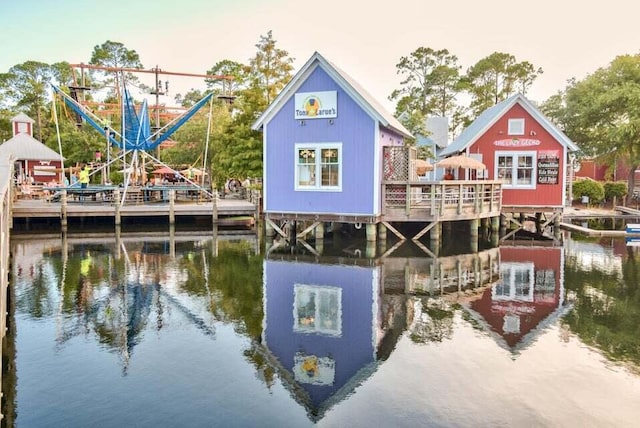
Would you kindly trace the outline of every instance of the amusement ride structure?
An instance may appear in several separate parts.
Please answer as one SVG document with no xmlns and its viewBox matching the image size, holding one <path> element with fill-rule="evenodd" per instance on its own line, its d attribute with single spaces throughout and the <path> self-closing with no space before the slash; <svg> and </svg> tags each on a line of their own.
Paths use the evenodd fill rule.
<svg viewBox="0 0 640 428">
<path fill-rule="evenodd" d="M 157 67 L 151 70 L 108 67 L 73 63 L 72 68 L 81 67 L 81 84 L 70 86 L 70 96 L 60 88 L 52 84 L 54 95 L 60 96 L 75 113 L 78 124 L 87 123 L 98 132 L 104 135 L 107 143 L 107 161 L 91 172 L 91 176 L 100 172 L 108 178 L 111 165 L 117 162 L 123 165 L 124 181 L 120 204 L 124 204 L 128 187 L 141 172 L 143 173 L 147 162 L 151 161 L 173 173 L 182 180 L 195 187 L 209 197 L 214 196 L 204 185 L 204 175 L 207 160 L 214 94 L 210 92 L 184 112 L 171 118 L 164 126 L 160 126 L 159 105 L 159 95 L 164 95 L 168 89 L 168 82 L 165 82 L 164 93 L 161 81 L 157 79 L 161 74 L 231 80 L 232 76 L 214 75 L 203 75 L 162 71 Z M 207 103 L 209 103 L 209 110 L 203 167 L 202 181 L 198 183 L 165 163 L 152 154 L 161 144 L 166 141 L 183 125 Z M 106 118 L 102 118 L 77 96 L 90 88 L 84 85 L 84 68 L 102 70 L 116 73 L 120 98 L 120 124 L 118 131 Z M 152 133 L 148 102 L 145 98 L 141 104 L 135 102 L 126 86 L 126 73 L 155 73 L 155 91 L 150 92 L 155 96 L 155 113 L 156 125 Z M 59 129 L 54 97 L 53 105 L 56 124 L 56 129 Z M 62 156 L 60 134 L 58 130 L 58 145 Z M 217 98 L 230 99 L 228 95 Z M 111 156 L 113 148 L 115 156 Z"/>
</svg>

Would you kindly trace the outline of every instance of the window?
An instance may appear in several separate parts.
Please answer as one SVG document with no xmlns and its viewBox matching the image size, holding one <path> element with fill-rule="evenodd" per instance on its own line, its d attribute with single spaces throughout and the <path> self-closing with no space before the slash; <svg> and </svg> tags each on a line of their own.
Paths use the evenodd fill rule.
<svg viewBox="0 0 640 428">
<path fill-rule="evenodd" d="M 523 118 L 519 118 L 517 119 L 509 119 L 508 124 L 508 134 L 511 135 L 524 135 L 525 131 L 525 122 Z"/>
<path fill-rule="evenodd" d="M 334 336 L 341 336 L 342 330 L 342 324 L 341 289 L 337 287 L 300 284 L 294 284 L 294 322 L 293 331 L 300 333 L 313 333 L 324 334 Z"/>
<path fill-rule="evenodd" d="M 535 188 L 535 171 L 534 167 L 535 163 L 536 152 L 496 152 L 496 158 L 495 179 L 503 181 L 504 188 Z"/>
<path fill-rule="evenodd" d="M 533 301 L 534 279 L 534 264 L 529 262 L 517 263 L 512 263 L 506 262 L 501 265 L 501 280 L 492 288 L 492 300 L 496 301 L 500 300 L 515 301 Z"/>
<path fill-rule="evenodd" d="M 295 144 L 296 156 L 295 186 L 296 190 L 341 190 L 341 156 L 342 152 L 340 143 L 324 143 L 322 144 Z"/>
</svg>

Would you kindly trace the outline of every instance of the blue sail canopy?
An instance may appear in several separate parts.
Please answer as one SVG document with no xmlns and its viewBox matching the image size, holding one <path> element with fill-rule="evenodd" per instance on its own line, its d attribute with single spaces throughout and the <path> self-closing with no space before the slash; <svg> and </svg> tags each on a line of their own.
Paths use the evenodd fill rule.
<svg viewBox="0 0 640 428">
<path fill-rule="evenodd" d="M 186 112 L 170 127 L 160 135 L 160 130 L 152 135 L 147 102 L 146 99 L 137 110 L 135 102 L 127 90 L 125 90 L 123 104 L 124 126 L 124 137 L 119 134 L 109 132 L 108 137 L 111 144 L 121 149 L 132 150 L 150 151 L 156 148 L 173 134 L 203 106 L 209 101 L 213 94 L 208 94 Z M 81 105 L 54 85 L 52 85 L 53 89 L 62 95 L 65 103 L 83 118 L 89 124 L 100 133 L 106 133 L 105 124 L 98 123 L 100 120 Z"/>
</svg>

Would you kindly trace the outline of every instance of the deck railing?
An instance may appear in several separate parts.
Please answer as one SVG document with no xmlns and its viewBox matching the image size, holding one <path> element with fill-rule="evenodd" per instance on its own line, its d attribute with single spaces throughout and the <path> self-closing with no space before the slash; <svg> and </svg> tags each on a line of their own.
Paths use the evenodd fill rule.
<svg viewBox="0 0 640 428">
<path fill-rule="evenodd" d="M 502 190 L 501 181 L 485 180 L 455 180 L 453 181 L 436 181 L 432 182 L 414 181 L 384 181 L 382 190 L 383 212 L 384 218 L 389 221 L 418 221 L 459 220 L 495 216 L 499 215 L 501 208 Z"/>
<path fill-rule="evenodd" d="M 12 188 L 12 159 L 0 159 L 0 338 L 5 337 L 6 325 L 7 301 L 7 293 L 9 273 L 10 253 L 9 241 L 10 235 L 10 228 L 12 223 L 11 210 L 13 199 Z"/>
</svg>

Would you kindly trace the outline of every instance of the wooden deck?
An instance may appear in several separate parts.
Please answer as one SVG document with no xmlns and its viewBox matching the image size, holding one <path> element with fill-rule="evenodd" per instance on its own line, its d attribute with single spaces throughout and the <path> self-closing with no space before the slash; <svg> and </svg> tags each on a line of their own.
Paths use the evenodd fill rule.
<svg viewBox="0 0 640 428">
<path fill-rule="evenodd" d="M 391 222 L 419 221 L 424 222 L 468 220 L 500 216 L 501 210 L 501 182 L 489 180 L 449 181 L 424 182 L 420 181 L 388 181 L 383 184 L 383 220 Z"/>
<path fill-rule="evenodd" d="M 164 217 L 175 216 L 178 223 L 178 217 L 206 217 L 215 218 L 219 224 L 230 224 L 233 217 L 245 217 L 253 219 L 258 215 L 256 205 L 246 200 L 238 199 L 217 199 L 214 212 L 214 202 L 180 201 L 173 204 L 158 202 L 148 202 L 126 203 L 122 205 L 113 201 L 93 201 L 90 197 L 82 201 L 70 201 L 64 207 L 67 219 L 78 218 L 99 217 L 115 219 L 117 210 L 122 219 L 143 217 L 150 218 L 156 217 L 160 220 Z M 13 219 L 26 219 L 43 218 L 60 219 L 63 213 L 63 202 L 50 202 L 43 199 L 37 199 L 26 200 L 18 199 L 13 203 L 12 212 Z"/>
</svg>

